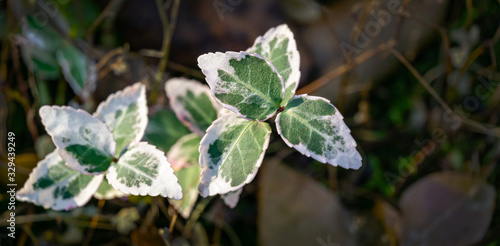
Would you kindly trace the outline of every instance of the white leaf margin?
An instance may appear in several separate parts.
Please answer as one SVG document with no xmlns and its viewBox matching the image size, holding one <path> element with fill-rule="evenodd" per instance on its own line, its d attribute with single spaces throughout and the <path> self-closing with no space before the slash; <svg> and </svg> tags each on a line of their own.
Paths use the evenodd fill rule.
<svg viewBox="0 0 500 246">
<path fill-rule="evenodd" d="M 94 117 L 87 112 L 80 109 L 76 109 L 65 106 L 44 106 L 40 108 L 39 112 L 42 122 L 47 132 L 51 137 L 57 148 L 57 151 L 62 158 L 66 163 L 67 166 L 84 174 L 94 175 L 99 173 L 91 173 L 87 172 L 85 166 L 81 165 L 78 160 L 70 153 L 65 150 L 65 147 L 76 144 L 88 145 L 90 143 L 83 140 L 80 136 L 75 133 L 73 128 L 79 125 L 95 130 L 94 139 L 92 139 L 92 146 L 108 154 L 112 159 L 116 151 L 116 143 L 113 135 L 106 124 L 100 120 Z M 63 142 L 63 138 L 72 138 L 77 137 L 69 144 Z M 66 120 L 66 127 L 60 127 L 63 125 L 62 120 Z"/>
<path fill-rule="evenodd" d="M 262 48 L 262 53 L 270 53 L 270 46 L 269 42 L 276 38 L 278 43 L 279 42 L 285 39 L 289 40 L 286 51 L 289 58 L 290 58 L 289 52 L 291 52 L 291 59 L 289 59 L 291 70 L 290 74 L 287 81 L 284 81 L 285 90 L 292 83 L 296 83 L 291 94 L 293 98 L 298 87 L 300 80 L 301 75 L 300 68 L 300 54 L 298 51 L 296 43 L 293 32 L 290 29 L 287 24 L 282 24 L 278 26 L 271 28 L 262 36 L 257 37 L 252 47 L 248 48 L 247 52 L 253 53 L 256 46 L 260 43 Z"/>
<path fill-rule="evenodd" d="M 54 151 L 47 155 L 44 159 L 40 161 L 30 174 L 28 180 L 25 182 L 24 187 L 17 191 L 17 195 L 16 198 L 21 201 L 30 202 L 43 207 L 46 209 L 61 210 L 68 210 L 85 205 L 92 197 L 98 188 L 103 179 L 104 175 L 93 175 L 93 179 L 91 181 L 85 188 L 81 190 L 79 194 L 69 199 L 64 199 L 60 198 L 54 199 L 53 193 L 56 187 L 66 187 L 76 176 L 74 175 L 84 175 L 77 172 L 64 180 L 64 183 L 56 183 L 49 188 L 43 189 L 39 191 L 35 191 L 33 185 L 42 177 L 47 174 L 49 168 L 65 160 L 63 160 L 56 151 Z"/>
<path fill-rule="evenodd" d="M 164 153 L 156 148 L 156 147 L 145 142 L 137 142 L 129 145 L 127 150 L 120 158 L 117 163 L 115 163 L 107 170 L 106 177 L 110 185 L 116 189 L 126 194 L 138 195 L 145 196 L 145 195 L 166 197 L 178 200 L 183 198 L 182 189 L 174 172 Z M 151 186 L 141 183 L 139 187 L 129 187 L 119 181 L 116 168 L 117 165 L 126 165 L 127 158 L 134 153 L 140 153 L 140 152 L 155 156 L 160 162 L 158 165 L 158 176 L 153 179 Z M 132 166 L 132 168 L 126 167 L 130 169 L 134 169 Z"/>
<path fill-rule="evenodd" d="M 223 194 L 235 191 L 241 188 L 252 181 L 255 177 L 262 163 L 270 141 L 270 135 L 271 131 L 269 131 L 263 145 L 262 153 L 260 155 L 256 163 L 254 172 L 247 176 L 244 182 L 234 187 L 230 185 L 230 182 L 225 181 L 224 178 L 219 175 L 220 168 L 218 164 L 213 164 L 214 166 L 218 166 L 218 169 L 210 169 L 209 160 L 208 147 L 217 140 L 219 135 L 232 125 L 236 125 L 238 121 L 245 121 L 249 124 L 253 123 L 260 124 L 263 122 L 254 121 L 250 121 L 239 117 L 235 114 L 224 114 L 219 119 L 215 120 L 211 126 L 207 130 L 207 132 L 200 142 L 199 152 L 200 156 L 199 163 L 202 169 L 201 173 L 200 182 L 198 189 L 202 197 L 212 196 L 218 194 Z"/>
<path fill-rule="evenodd" d="M 224 194 L 221 194 L 221 197 L 226 205 L 232 209 L 234 209 L 237 205 L 240 199 L 240 196 L 243 190 L 243 187 L 235 191 Z"/>
<path fill-rule="evenodd" d="M 219 103 L 212 94 L 210 89 L 208 86 L 204 85 L 197 81 L 184 78 L 176 77 L 168 80 L 165 84 L 165 89 L 167 96 L 169 99 L 170 105 L 179 120 L 185 124 L 191 131 L 203 136 L 205 132 L 198 128 L 193 122 L 194 120 L 191 115 L 184 107 L 177 98 L 186 96 L 188 91 L 191 91 L 196 97 L 202 94 L 206 94 L 210 100 L 215 111 L 218 112 L 222 108 L 222 104 Z"/>
<path fill-rule="evenodd" d="M 300 143 L 299 145 L 294 145 L 287 140 L 283 135 L 279 122 L 280 122 L 280 117 L 283 112 L 279 113 L 276 118 L 276 126 L 278 133 L 286 144 L 290 147 L 296 149 L 300 153 L 308 157 L 311 157 L 318 161 L 322 163 L 328 163 L 333 166 L 340 166 L 347 169 L 359 169 L 362 165 L 362 157 L 356 149 L 357 144 L 353 137 L 351 136 L 350 132 L 351 132 L 343 120 L 343 117 L 337 108 L 328 100 L 322 97 L 314 96 L 310 96 L 306 94 L 300 94 L 302 95 L 297 95 L 291 98 L 290 101 L 295 100 L 293 99 L 304 97 L 310 100 L 321 100 L 326 102 L 335 109 L 335 114 L 331 116 L 334 117 L 334 121 L 339 129 L 340 135 L 344 137 L 346 142 L 346 148 L 349 152 L 338 152 L 342 154 L 336 156 L 335 158 L 327 159 L 325 156 L 316 154 L 308 150 L 307 146 Z"/>
<path fill-rule="evenodd" d="M 222 82 L 218 75 L 218 70 L 220 69 L 225 71 L 233 75 L 235 72 L 234 68 L 229 64 L 229 60 L 234 59 L 239 61 L 247 55 L 256 57 L 265 61 L 271 68 L 273 72 L 277 74 L 281 82 L 282 88 L 282 96 L 281 101 L 284 100 L 286 91 L 284 81 L 282 76 L 277 70 L 273 64 L 263 57 L 257 54 L 244 51 L 237 52 L 229 51 L 224 53 L 220 52 L 204 54 L 198 57 L 198 65 L 201 69 L 203 74 L 206 76 L 206 80 L 211 90 L 212 97 L 225 108 L 235 113 L 239 116 L 245 119 L 249 120 L 253 120 L 242 114 L 239 109 L 231 105 L 221 102 L 215 95 L 215 93 L 222 93 L 226 90 L 220 88 L 217 84 Z M 265 119 L 257 121 L 265 121 L 274 116 L 277 112 L 273 112 L 265 117 Z"/>
<path fill-rule="evenodd" d="M 141 140 L 143 136 L 148 123 L 148 110 L 146 98 L 146 90 L 145 85 L 139 82 L 134 84 L 116 92 L 108 96 L 108 97 L 105 101 L 100 103 L 98 107 L 93 116 L 99 119 L 105 123 L 110 130 L 114 131 L 118 121 L 114 120 L 114 114 L 119 110 L 124 110 L 130 105 L 135 103 L 138 105 L 140 116 L 137 123 L 139 134 L 137 134 L 135 139 L 131 142 L 137 142 Z"/>
</svg>

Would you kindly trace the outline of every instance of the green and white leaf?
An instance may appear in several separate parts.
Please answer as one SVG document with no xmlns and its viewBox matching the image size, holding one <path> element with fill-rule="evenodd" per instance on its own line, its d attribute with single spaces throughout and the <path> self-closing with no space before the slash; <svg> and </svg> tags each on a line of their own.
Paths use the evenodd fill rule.
<svg viewBox="0 0 500 246">
<path fill-rule="evenodd" d="M 88 79 L 88 58 L 84 54 L 71 44 L 64 44 L 56 53 L 56 57 L 57 61 L 61 68 L 63 74 L 66 80 L 69 84 L 75 93 L 82 96 L 87 96 L 83 94 L 83 90 Z"/>
<path fill-rule="evenodd" d="M 167 154 L 167 160 L 170 162 L 173 169 L 176 170 L 194 165 L 199 166 L 199 148 L 201 140 L 201 137 L 194 133 L 186 135 L 181 138 L 172 146 Z"/>
<path fill-rule="evenodd" d="M 99 187 L 94 195 L 94 198 L 104 200 L 108 200 L 116 198 L 120 198 L 126 196 L 128 196 L 122 192 L 115 189 L 111 186 L 107 180 L 108 179 L 103 179 Z"/>
<path fill-rule="evenodd" d="M 29 70 L 33 72 L 37 78 L 46 79 L 56 79 L 60 77 L 60 68 L 55 56 L 52 52 L 49 52 L 40 50 L 34 45 L 28 41 L 22 40 L 20 43 L 22 53 L 22 57 Z"/>
<path fill-rule="evenodd" d="M 110 167 L 106 173 L 106 177 L 109 183 L 116 189 L 126 194 L 139 195 L 143 196 L 147 195 L 154 196 L 160 195 L 178 200 L 182 199 L 182 189 L 178 182 L 178 180 L 173 171 L 163 152 L 150 145 L 145 142 L 132 143 L 122 155 L 117 163 Z"/>
<path fill-rule="evenodd" d="M 206 80 L 214 96 L 224 107 L 233 111 L 242 117 L 254 120 L 263 121 L 273 116 L 276 112 L 284 98 L 285 90 L 283 79 L 279 73 L 273 65 L 259 55 L 242 52 L 238 53 L 234 52 L 218 53 L 207 53 L 198 58 L 198 65 L 206 76 Z"/>
<path fill-rule="evenodd" d="M 34 16 L 28 16 L 22 19 L 20 25 L 23 37 L 34 46 L 34 48 L 43 52 L 47 52 L 52 53 L 61 48 L 65 41 L 51 25 L 41 24 Z"/>
<path fill-rule="evenodd" d="M 179 180 L 179 184 L 181 185 L 182 189 L 183 197 L 181 200 L 177 200 L 169 199 L 169 203 L 174 206 L 177 211 L 182 217 L 187 219 L 190 215 L 197 199 L 199 194 L 198 189 L 200 178 L 200 173 L 201 169 L 199 165 L 193 165 L 188 167 L 183 168 L 175 172 L 175 173 Z M 198 163 L 198 160 L 195 162 Z"/>
<path fill-rule="evenodd" d="M 16 36 L 15 42 L 20 45 L 23 59 L 28 68 L 35 73 L 38 78 L 47 79 L 57 79 L 60 75 L 60 69 L 55 54 L 56 50 L 63 46 L 64 40 L 50 25 L 41 25 L 32 17 L 26 17 L 21 20 L 21 36 Z"/>
<path fill-rule="evenodd" d="M 239 201 L 241 193 L 242 193 L 243 189 L 244 188 L 241 188 L 235 191 L 220 195 L 226 205 L 231 208 L 235 208 Z"/>
<path fill-rule="evenodd" d="M 241 118 L 234 114 L 225 114 L 214 122 L 209 128 L 200 145 L 200 165 L 202 169 L 199 188 L 200 194 L 204 197 L 236 191 L 253 180 L 262 162 L 264 155 L 269 143 L 271 130 L 269 125 L 265 122 L 251 121 Z"/>
<path fill-rule="evenodd" d="M 292 98 L 284 111 L 277 115 L 276 123 L 278 132 L 287 144 L 306 156 L 311 157 L 323 163 L 328 163 L 334 166 L 340 166 L 349 169 L 358 169 L 362 164 L 360 155 L 356 149 L 356 143 L 350 134 L 350 130 L 343 121 L 343 117 L 337 109 L 327 100 L 323 98 L 305 95 L 299 95 Z"/>
<path fill-rule="evenodd" d="M 165 91 L 170 101 L 170 105 L 172 109 L 176 114 L 179 120 L 185 124 L 190 130 L 202 136 L 205 134 L 206 130 L 217 117 L 217 113 L 221 106 L 212 96 L 209 87 L 198 82 L 198 81 L 181 78 L 172 78 L 165 83 Z"/>
<path fill-rule="evenodd" d="M 284 99 L 281 106 L 283 106 L 294 96 L 299 83 L 301 73 L 300 72 L 300 57 L 293 34 L 286 24 L 281 25 L 270 29 L 263 36 L 259 36 L 255 41 L 253 46 L 247 50 L 247 52 L 259 54 L 274 65 L 283 78 L 286 90 Z"/>
<path fill-rule="evenodd" d="M 46 158 L 40 161 L 31 173 L 23 188 L 17 191 L 17 200 L 31 202 L 37 205 L 42 206 L 46 209 L 61 210 L 68 210 L 85 205 L 89 201 L 103 179 L 104 175 L 84 175 L 66 166 L 64 161 L 55 150 L 46 156 Z"/>
<path fill-rule="evenodd" d="M 148 117 L 147 119 L 148 109 L 146 99 L 146 95 L 145 86 L 140 83 L 136 83 L 133 85 L 128 87 L 109 96 L 106 101 L 101 103 L 94 114 L 94 116 L 102 120 L 109 128 L 113 134 L 116 142 L 116 155 L 119 156 L 122 150 L 131 143 L 141 141 L 148 123 Z"/>
<path fill-rule="evenodd" d="M 61 107 L 55 106 L 43 106 L 39 111 L 42 122 L 48 134 L 51 136 L 59 154 L 65 161 L 67 166 L 84 174 L 97 174 L 105 172 L 112 162 L 116 149 L 116 144 L 111 132 L 103 122 L 82 110 L 77 110 L 65 106 Z"/>
<path fill-rule="evenodd" d="M 148 125 L 145 132 L 145 137 L 149 143 L 155 145 L 159 149 L 167 153 L 169 150 L 176 142 L 179 139 L 183 136 L 191 132 L 179 121 L 174 113 L 170 111 L 166 110 L 160 110 L 153 115 L 149 119 Z"/>
</svg>

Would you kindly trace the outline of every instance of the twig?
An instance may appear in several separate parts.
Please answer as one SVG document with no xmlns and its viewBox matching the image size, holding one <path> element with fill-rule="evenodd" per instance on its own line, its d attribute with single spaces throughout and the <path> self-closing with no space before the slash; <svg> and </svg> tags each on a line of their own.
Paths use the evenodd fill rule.
<svg viewBox="0 0 500 246">
<path fill-rule="evenodd" d="M 99 200 L 98 203 L 97 209 L 97 213 L 93 216 L 89 226 L 88 234 L 86 236 L 82 244 L 83 245 L 89 245 L 93 235 L 93 233 L 99 222 L 99 219 L 102 209 L 104 206 L 106 200 Z"/>
<path fill-rule="evenodd" d="M 420 74 L 409 62 L 406 58 L 402 57 L 404 56 L 393 48 L 389 48 L 389 51 L 407 68 L 413 75 L 425 88 L 443 108 L 447 111 L 452 111 L 452 110 L 449 106 L 438 94 L 428 83 Z"/>
<path fill-rule="evenodd" d="M 203 79 L 205 78 L 204 74 L 197 69 L 194 69 L 189 67 L 172 61 L 168 61 L 167 66 L 167 68 L 184 73 L 185 74 L 199 79 Z M 139 53 L 143 56 L 145 56 L 157 58 L 161 58 L 163 57 L 163 53 L 161 51 L 148 49 L 141 49 Z"/>
<path fill-rule="evenodd" d="M 447 112 L 454 112 L 451 108 L 437 93 L 429 84 L 420 74 L 409 62 L 403 55 L 394 49 L 389 47 L 389 51 L 409 70 L 413 75 L 424 87 L 445 110 Z M 457 114 L 462 120 L 462 124 L 474 128 L 478 132 L 487 135 L 491 135 L 500 138 L 500 131 L 497 129 L 487 127 L 482 124 L 464 117 Z"/>
<path fill-rule="evenodd" d="M 104 9 L 94 21 L 87 31 L 87 42 L 90 46 L 93 42 L 93 35 L 95 31 L 97 28 L 106 17 L 112 16 L 115 14 L 114 12 L 119 5 L 120 7 L 121 3 L 125 0 L 111 0 L 108 4 Z"/>
<path fill-rule="evenodd" d="M 397 43 L 393 40 L 392 40 L 377 46 L 377 47 L 366 52 L 360 55 L 353 59 L 351 64 L 344 64 L 338 67 L 319 78 L 309 84 L 298 90 L 297 94 L 307 94 L 315 91 L 319 89 L 337 77 L 347 72 L 352 68 L 362 63 L 381 52 L 393 47 Z"/>
<path fill-rule="evenodd" d="M 409 19 L 409 20 L 413 20 L 425 26 L 435 30 L 440 34 L 444 46 L 446 58 L 445 57 L 446 65 L 446 73 L 448 74 L 452 72 L 453 68 L 451 60 L 450 51 L 450 40 L 445 29 L 443 27 L 435 25 L 417 16 L 405 11 L 403 11 L 400 15 Z"/>
<path fill-rule="evenodd" d="M 189 238 L 191 234 L 193 226 L 196 223 L 203 212 L 213 198 L 213 196 L 211 197 L 205 198 L 200 201 L 196 206 L 193 211 L 182 233 L 183 236 Z"/>
<path fill-rule="evenodd" d="M 174 229 L 175 223 L 178 217 L 178 214 L 176 210 L 174 210 L 175 212 L 170 222 L 169 229 L 170 238 L 172 238 L 172 236 Z"/>
<path fill-rule="evenodd" d="M 172 37 L 175 30 L 178 13 L 179 6 L 180 4 L 180 0 L 175 0 L 170 13 L 170 20 L 167 20 L 163 6 L 162 0 L 156 0 L 156 2 L 158 9 L 163 28 L 163 32 L 164 38 L 161 51 L 163 55 L 160 60 L 156 74 L 154 78 L 150 100 L 151 102 L 155 102 L 157 97 L 158 92 L 158 88 L 162 78 L 167 66 L 170 50 L 170 46 Z"/>
<path fill-rule="evenodd" d="M 95 66 L 96 71 L 98 71 L 102 69 L 108 62 L 110 59 L 116 56 L 129 51 L 129 46 L 130 45 L 126 44 L 122 47 L 119 47 L 110 51 L 99 60 Z"/>
</svg>

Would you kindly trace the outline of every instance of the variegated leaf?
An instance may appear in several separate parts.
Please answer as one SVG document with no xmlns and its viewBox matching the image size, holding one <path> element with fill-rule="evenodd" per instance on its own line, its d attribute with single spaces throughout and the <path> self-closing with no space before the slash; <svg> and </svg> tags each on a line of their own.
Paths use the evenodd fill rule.
<svg viewBox="0 0 500 246">
<path fill-rule="evenodd" d="M 334 166 L 339 166 L 350 169 L 358 169 L 361 165 L 361 157 L 356 148 L 356 143 L 350 134 L 350 130 L 343 121 L 343 118 L 339 111 L 327 100 L 323 98 L 305 95 L 299 95 L 292 98 L 284 111 L 277 115 L 276 123 L 278 132 L 289 146 L 294 148 L 304 155 L 309 156 L 323 163 L 328 163 Z"/>
<path fill-rule="evenodd" d="M 139 142 L 130 144 L 125 153 L 123 153 L 118 162 L 109 168 L 106 174 L 107 181 L 116 189 L 126 194 L 139 195 L 146 195 L 155 196 L 159 195 L 180 200 L 182 197 L 182 190 L 172 169 L 163 152 L 144 142 Z"/>
<path fill-rule="evenodd" d="M 225 114 L 214 122 L 209 128 L 200 145 L 200 166 L 202 167 L 201 178 L 199 188 L 200 193 L 203 197 L 210 196 L 217 194 L 223 194 L 240 189 L 244 185 L 252 181 L 256 174 L 262 162 L 264 155 L 269 143 L 271 130 L 269 125 L 265 122 L 251 121 L 241 118 L 234 114 Z"/>
<path fill-rule="evenodd" d="M 198 189 L 200 178 L 200 173 L 201 169 L 199 165 L 193 165 L 188 167 L 183 168 L 175 172 L 175 173 L 179 180 L 179 184 L 181 185 L 182 189 L 183 197 L 181 200 L 177 200 L 169 199 L 169 203 L 176 209 L 181 216 L 187 219 L 190 215 L 199 194 Z M 198 163 L 198 161 L 195 162 Z"/>
<path fill-rule="evenodd" d="M 94 116 L 102 120 L 109 128 L 113 134 L 116 142 L 116 156 L 119 156 L 122 150 L 131 143 L 134 142 L 140 141 L 144 134 L 148 121 L 147 115 L 148 111 L 146 100 L 145 86 L 140 83 L 135 83 L 135 84 L 113 94 L 108 97 L 107 100 L 101 103 L 94 114 Z"/>
<path fill-rule="evenodd" d="M 61 68 L 63 74 L 66 80 L 69 84 L 75 93 L 81 96 L 87 96 L 83 94 L 83 88 L 84 88 L 89 76 L 88 63 L 88 58 L 80 51 L 71 44 L 64 44 L 56 53 L 56 58 Z"/>
<path fill-rule="evenodd" d="M 40 116 L 47 132 L 52 138 L 59 154 L 65 161 L 67 166 L 84 174 L 97 174 L 102 173 L 107 170 L 111 163 L 116 150 L 116 144 L 112 134 L 108 128 L 103 122 L 82 110 L 76 110 L 70 107 L 44 106 L 40 110 Z"/>
<path fill-rule="evenodd" d="M 172 168 L 176 170 L 193 165 L 199 165 L 199 148 L 201 137 L 194 133 L 183 136 L 172 146 L 167 154 L 167 158 L 171 164 Z"/>
<path fill-rule="evenodd" d="M 258 55 L 245 52 L 228 52 L 224 53 L 210 53 L 203 55 L 198 58 L 198 64 L 204 74 L 213 94 L 218 101 L 222 103 L 224 107 L 229 109 L 241 116 L 248 119 L 263 121 L 273 116 L 280 107 L 280 105 L 284 98 L 285 90 L 283 79 L 274 66 L 262 57 Z"/>
<path fill-rule="evenodd" d="M 222 194 L 221 197 L 226 205 L 233 209 L 234 208 L 235 208 L 239 201 L 241 193 L 242 193 L 243 189 L 244 188 L 241 188 L 235 191 L 226 193 L 227 194 Z"/>
<path fill-rule="evenodd" d="M 23 188 L 17 192 L 17 200 L 31 202 L 37 205 L 42 206 L 47 209 L 60 210 L 67 210 L 85 205 L 91 198 L 98 188 L 102 180 L 104 175 L 84 175 L 66 166 L 64 161 L 55 150 L 46 156 L 43 160 L 40 161 L 30 175 Z"/>
<path fill-rule="evenodd" d="M 166 82 L 165 87 L 166 93 L 169 98 L 171 108 L 176 114 L 179 120 L 183 122 L 191 131 L 196 133 L 201 136 L 205 134 L 206 130 L 217 117 L 217 111 L 221 108 L 220 104 L 213 99 L 209 87 L 196 81 L 183 78 L 172 78 Z"/>
<path fill-rule="evenodd" d="M 104 200 L 108 200 L 116 198 L 120 198 L 125 196 L 127 195 L 122 192 L 117 190 L 112 187 L 107 180 L 108 179 L 103 179 L 99 187 L 94 195 L 94 198 Z"/>
<path fill-rule="evenodd" d="M 287 25 L 284 24 L 270 29 L 262 36 L 259 36 L 255 41 L 253 46 L 246 51 L 258 54 L 265 58 L 275 66 L 277 70 L 283 78 L 286 90 L 284 99 L 282 103 L 283 107 L 288 102 L 290 98 L 294 96 L 300 79 L 300 57 L 293 34 Z"/>
</svg>

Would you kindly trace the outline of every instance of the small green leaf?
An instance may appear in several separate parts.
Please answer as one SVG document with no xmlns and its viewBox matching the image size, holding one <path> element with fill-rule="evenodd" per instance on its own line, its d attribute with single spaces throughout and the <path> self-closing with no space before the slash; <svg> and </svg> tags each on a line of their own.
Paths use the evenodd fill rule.
<svg viewBox="0 0 500 246">
<path fill-rule="evenodd" d="M 46 79 L 48 80 L 57 79 L 60 77 L 60 68 L 55 57 L 52 54 L 44 53 L 40 51 L 28 51 L 26 47 L 23 47 L 23 57 L 25 53 L 26 54 L 31 57 L 24 59 L 31 71 L 33 71 L 37 78 Z M 31 62 L 26 60 L 31 58 Z"/>
<path fill-rule="evenodd" d="M 172 109 L 176 114 L 179 120 L 185 124 L 191 131 L 196 133 L 201 136 L 205 134 L 206 130 L 217 117 L 217 113 L 220 108 L 220 104 L 215 101 L 212 96 L 209 87 L 205 85 L 203 85 L 196 81 L 183 78 L 172 78 L 166 82 L 165 88 L 166 93 L 170 100 L 170 105 Z"/>
<path fill-rule="evenodd" d="M 170 149 L 167 154 L 167 159 L 171 164 L 173 169 L 176 170 L 194 165 L 199 166 L 199 149 L 201 138 L 197 134 L 193 133 L 184 136 L 177 141 Z"/>
<path fill-rule="evenodd" d="M 264 155 L 269 143 L 271 130 L 269 125 L 264 122 L 251 121 L 241 118 L 234 114 L 225 114 L 215 121 L 209 128 L 200 145 L 200 165 L 202 168 L 201 178 L 199 188 L 200 193 L 203 197 L 226 193 L 237 190 L 253 180 L 262 162 Z"/>
<path fill-rule="evenodd" d="M 163 152 L 144 142 L 132 143 L 122 155 L 117 163 L 109 168 L 106 174 L 107 180 L 114 188 L 126 194 L 139 195 L 143 196 L 146 195 L 155 196 L 159 195 L 180 200 L 182 197 L 182 189 L 177 181 L 177 177 L 174 174 L 172 169 Z"/>
<path fill-rule="evenodd" d="M 63 74 L 66 80 L 76 94 L 82 96 L 83 90 L 87 81 L 89 72 L 88 67 L 88 60 L 86 56 L 71 44 L 64 44 L 56 53 L 56 57 L 57 61 L 61 68 Z"/>
<path fill-rule="evenodd" d="M 292 98 L 284 111 L 277 115 L 276 123 L 278 132 L 289 146 L 294 148 L 304 155 L 309 156 L 323 163 L 328 163 L 334 166 L 340 166 L 345 168 L 358 169 L 361 165 L 361 157 L 356 148 L 356 143 L 350 134 L 350 131 L 343 121 L 343 117 L 333 105 L 327 100 L 323 98 L 305 95 L 300 95 Z"/>
<path fill-rule="evenodd" d="M 111 186 L 107 180 L 108 179 L 103 179 L 99 187 L 94 195 L 94 198 L 98 199 L 107 200 L 118 198 L 126 196 L 126 194 L 115 189 Z"/>
<path fill-rule="evenodd" d="M 254 120 L 263 121 L 273 116 L 280 107 L 280 105 L 284 98 L 285 90 L 283 79 L 274 66 L 259 55 L 252 54 L 245 52 L 227 52 L 225 53 L 210 53 L 203 55 L 198 58 L 198 64 L 204 74 L 214 96 L 222 103 L 224 107 L 233 111 L 242 117 Z"/>
<path fill-rule="evenodd" d="M 137 83 L 113 94 L 108 97 L 106 101 L 101 103 L 94 114 L 94 116 L 102 120 L 109 128 L 113 134 L 116 142 L 116 155 L 119 156 L 122 150 L 131 143 L 134 142 L 140 141 L 144 134 L 147 124 L 147 116 L 148 110 L 146 100 L 145 86 L 140 83 Z"/>
<path fill-rule="evenodd" d="M 108 128 L 103 122 L 84 111 L 74 109 L 69 107 L 47 106 L 43 106 L 39 111 L 42 122 L 47 132 L 52 138 L 59 154 L 66 162 L 69 167 L 84 174 L 96 174 L 103 173 L 110 165 L 116 150 L 116 144 L 112 134 Z"/>
<path fill-rule="evenodd" d="M 47 209 L 50 208 L 54 210 L 67 210 L 85 205 L 96 191 L 105 175 L 84 175 L 66 166 L 64 161 L 55 150 L 46 156 L 46 158 L 39 162 L 30 175 L 23 188 L 17 192 L 17 199 L 23 201 L 27 201 L 43 207 Z"/>
<path fill-rule="evenodd" d="M 183 168 L 175 172 L 175 173 L 179 180 L 179 184 L 182 186 L 183 197 L 180 201 L 169 199 L 169 203 L 176 209 L 181 216 L 187 219 L 190 215 L 196 201 L 198 197 L 198 187 L 200 179 L 200 173 L 201 169 L 199 165 L 194 165 L 187 167 Z M 195 162 L 198 163 L 198 161 Z"/>
<path fill-rule="evenodd" d="M 247 50 L 247 52 L 259 54 L 274 65 L 283 78 L 286 90 L 284 99 L 281 106 L 283 106 L 294 96 L 300 79 L 300 57 L 293 34 L 287 25 L 283 24 L 274 28 L 269 29 L 264 36 L 259 36 L 252 47 Z"/>
<path fill-rule="evenodd" d="M 167 153 L 173 144 L 174 145 L 178 139 L 185 135 L 190 133 L 188 129 L 179 121 L 174 113 L 170 111 L 166 110 L 160 110 L 154 115 L 150 117 L 145 133 L 145 137 L 148 142 L 154 145 L 159 149 Z"/>
</svg>

